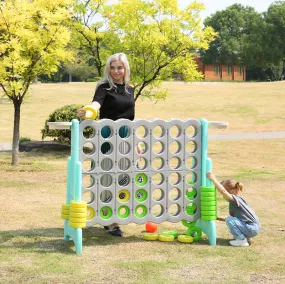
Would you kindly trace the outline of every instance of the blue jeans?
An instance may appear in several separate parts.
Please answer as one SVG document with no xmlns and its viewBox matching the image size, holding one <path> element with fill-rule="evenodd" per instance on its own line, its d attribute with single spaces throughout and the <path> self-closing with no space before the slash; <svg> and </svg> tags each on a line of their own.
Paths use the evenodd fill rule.
<svg viewBox="0 0 285 284">
<path fill-rule="evenodd" d="M 235 239 L 240 239 L 242 240 L 246 238 L 252 238 L 256 236 L 259 232 L 260 230 L 260 226 L 257 224 L 251 223 L 253 224 L 248 224 L 235 217 L 230 216 L 228 217 L 227 217 L 225 221 L 229 228 L 231 233 Z"/>
</svg>

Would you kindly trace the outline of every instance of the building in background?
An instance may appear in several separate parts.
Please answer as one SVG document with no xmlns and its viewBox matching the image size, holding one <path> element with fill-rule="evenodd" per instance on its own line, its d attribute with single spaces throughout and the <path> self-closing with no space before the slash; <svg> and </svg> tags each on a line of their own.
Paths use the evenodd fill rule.
<svg viewBox="0 0 285 284">
<path fill-rule="evenodd" d="M 196 57 L 195 59 L 197 63 L 199 71 L 204 74 L 204 80 L 207 81 L 216 81 L 220 80 L 231 81 L 245 81 L 246 79 L 246 66 L 244 65 L 230 65 L 220 64 L 217 62 L 214 64 L 206 64 L 201 61 L 200 58 Z"/>
</svg>

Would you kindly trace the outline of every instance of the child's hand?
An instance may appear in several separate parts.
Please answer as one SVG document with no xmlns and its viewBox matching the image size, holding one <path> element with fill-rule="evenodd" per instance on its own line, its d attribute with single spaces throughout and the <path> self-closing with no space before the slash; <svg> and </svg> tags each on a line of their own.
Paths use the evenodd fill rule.
<svg viewBox="0 0 285 284">
<path fill-rule="evenodd" d="M 212 181 L 215 179 L 214 173 L 213 175 L 211 172 L 207 172 L 206 176 L 208 176 L 206 177 Z"/>
<path fill-rule="evenodd" d="M 142 148 L 139 142 L 137 145 L 137 150 L 138 154 L 142 154 L 143 152 Z"/>
</svg>

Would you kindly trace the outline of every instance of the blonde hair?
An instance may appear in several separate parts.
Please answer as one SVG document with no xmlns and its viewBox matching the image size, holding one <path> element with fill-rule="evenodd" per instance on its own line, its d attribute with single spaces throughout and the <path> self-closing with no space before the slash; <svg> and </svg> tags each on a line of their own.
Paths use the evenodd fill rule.
<svg viewBox="0 0 285 284">
<path fill-rule="evenodd" d="M 120 61 L 123 63 L 125 71 L 124 78 L 124 82 L 126 91 L 129 84 L 130 78 L 130 68 L 129 63 L 127 57 L 124 53 L 117 53 L 112 55 L 107 59 L 106 64 L 104 70 L 103 78 L 97 85 L 97 87 L 102 84 L 108 82 L 110 86 L 110 89 L 117 88 L 117 87 L 115 84 L 113 79 L 110 74 L 111 67 L 111 63 L 116 61 Z"/>
<path fill-rule="evenodd" d="M 238 191 L 244 191 L 244 187 L 243 184 L 235 180 L 223 180 L 221 183 L 227 191 L 238 189 Z"/>
</svg>

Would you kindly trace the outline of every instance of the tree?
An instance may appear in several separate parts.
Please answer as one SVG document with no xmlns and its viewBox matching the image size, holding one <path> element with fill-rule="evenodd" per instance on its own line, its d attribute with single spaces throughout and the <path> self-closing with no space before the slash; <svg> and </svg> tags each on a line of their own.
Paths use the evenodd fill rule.
<svg viewBox="0 0 285 284">
<path fill-rule="evenodd" d="M 108 12 L 105 12 L 105 4 L 106 0 L 76 0 L 74 7 L 74 15 L 71 27 L 73 35 L 71 43 L 74 49 L 78 50 L 79 54 L 89 57 L 89 61 L 93 63 L 99 77 L 102 77 L 103 69 L 105 62 L 105 58 L 110 54 L 110 50 L 109 46 L 112 46 L 116 40 L 114 34 L 110 30 L 108 24 Z"/>
<path fill-rule="evenodd" d="M 207 49 L 211 41 L 214 40 L 216 34 L 210 26 L 203 30 L 199 13 L 204 7 L 203 5 L 195 2 L 191 4 L 183 10 L 179 10 L 177 1 L 169 0 L 155 0 L 151 1 L 137 0 L 122 0 L 105 10 L 105 13 L 109 15 L 109 22 L 110 28 L 119 40 L 116 45 L 113 45 L 113 52 L 126 52 L 130 61 L 132 73 L 131 79 L 135 89 L 135 99 L 141 96 L 153 97 L 156 99 L 163 99 L 167 96 L 167 91 L 158 89 L 160 82 L 171 79 L 173 73 L 178 73 L 183 75 L 185 81 L 193 81 L 201 78 L 202 76 L 198 71 L 193 55 L 198 49 Z"/>
<path fill-rule="evenodd" d="M 19 165 L 20 112 L 21 105 L 29 90 L 30 85 L 33 79 L 41 74 L 50 74 L 57 70 L 59 61 L 64 61 L 70 58 L 71 54 L 65 48 L 70 39 L 70 32 L 67 23 L 71 17 L 70 10 L 71 0 L 36 0 L 32 1 L 26 0 L 8 0 L 0 3 L 0 85 L 5 95 L 13 102 L 14 108 L 14 124 L 13 135 L 12 158 L 12 165 Z"/>
<path fill-rule="evenodd" d="M 263 14 L 265 21 L 267 25 L 266 39 L 264 40 L 264 44 L 267 48 L 266 58 L 268 58 L 271 64 L 280 65 L 280 62 L 285 62 L 285 1 L 277 1 L 270 5 L 267 11 Z"/>
<path fill-rule="evenodd" d="M 213 64 L 218 61 L 223 64 L 243 64 L 247 63 L 247 65 L 254 64 L 255 60 L 253 60 L 255 53 L 259 54 L 259 51 L 262 33 L 256 33 L 257 28 L 261 29 L 263 22 L 261 15 L 251 7 L 247 6 L 245 7 L 240 4 L 235 4 L 222 11 L 218 11 L 213 15 L 205 19 L 204 23 L 206 27 L 212 26 L 218 34 L 217 38 L 210 44 L 210 48 L 204 52 L 202 50 L 202 60 L 206 63 Z"/>
</svg>

